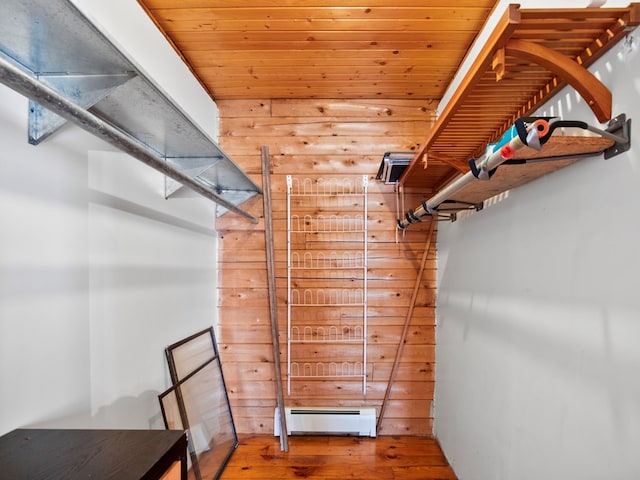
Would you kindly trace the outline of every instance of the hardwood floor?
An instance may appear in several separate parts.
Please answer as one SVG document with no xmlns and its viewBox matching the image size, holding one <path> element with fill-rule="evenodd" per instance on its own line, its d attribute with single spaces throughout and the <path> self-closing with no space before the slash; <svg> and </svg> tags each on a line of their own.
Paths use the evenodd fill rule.
<svg viewBox="0 0 640 480">
<path fill-rule="evenodd" d="M 375 438 L 355 437 L 337 437 L 294 436 L 289 438 L 289 452 L 280 452 L 279 437 L 267 436 L 241 438 L 240 443 L 221 476 L 221 480 L 256 479 L 278 480 L 283 479 L 351 479 L 384 480 L 453 480 L 457 479 L 435 439 L 422 437 L 409 437 L 383 436 Z"/>
</svg>

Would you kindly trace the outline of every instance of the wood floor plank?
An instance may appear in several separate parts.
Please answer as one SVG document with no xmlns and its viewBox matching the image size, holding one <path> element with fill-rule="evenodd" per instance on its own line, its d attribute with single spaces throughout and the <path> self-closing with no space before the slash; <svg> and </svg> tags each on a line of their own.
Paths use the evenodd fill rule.
<svg viewBox="0 0 640 480">
<path fill-rule="evenodd" d="M 330 436 L 293 436 L 289 438 L 289 452 L 280 452 L 279 438 L 271 436 L 253 436 L 241 439 L 239 446 L 231 458 L 221 477 L 222 480 L 257 479 L 343 479 L 410 480 L 414 479 L 431 480 L 453 480 L 457 478 L 449 465 L 436 440 L 426 437 L 410 437 L 384 436 L 375 438 Z"/>
</svg>

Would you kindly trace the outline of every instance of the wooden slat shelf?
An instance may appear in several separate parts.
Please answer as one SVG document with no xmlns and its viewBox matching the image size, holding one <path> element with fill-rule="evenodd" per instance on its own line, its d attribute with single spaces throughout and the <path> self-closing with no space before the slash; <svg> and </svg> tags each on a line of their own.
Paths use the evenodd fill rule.
<svg viewBox="0 0 640 480">
<path fill-rule="evenodd" d="M 611 94 L 601 82 L 586 69 L 640 22 L 640 3 L 633 3 L 624 8 L 536 9 L 520 9 L 518 5 L 509 6 L 449 102 L 445 107 L 399 181 L 403 188 L 440 190 L 460 173 L 469 172 L 468 159 L 480 157 L 488 144 L 495 142 L 519 117 L 528 116 L 567 84 L 575 88 L 584 98 L 600 122 L 611 120 Z M 534 164 L 501 166 L 490 182 L 469 188 L 468 197 L 455 199 L 476 202 L 490 197 L 576 161 L 572 159 Z M 611 140 L 586 137 L 554 137 L 542 149 L 541 156 L 562 156 L 601 152 L 612 144 Z M 444 163 L 450 169 L 435 179 L 430 166 L 441 168 Z"/>
</svg>

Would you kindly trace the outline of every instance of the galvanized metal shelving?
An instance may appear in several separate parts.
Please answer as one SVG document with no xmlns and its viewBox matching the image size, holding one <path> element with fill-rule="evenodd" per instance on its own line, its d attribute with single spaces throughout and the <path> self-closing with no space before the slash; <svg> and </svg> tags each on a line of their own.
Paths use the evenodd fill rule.
<svg viewBox="0 0 640 480">
<path fill-rule="evenodd" d="M 29 98 L 29 143 L 39 144 L 69 120 L 167 176 L 166 197 L 183 185 L 219 204 L 218 215 L 230 210 L 257 224 L 257 219 L 237 206 L 262 191 L 200 127 L 199 127 L 71 3 L 65 0 L 3 0 L 0 18 L 0 82 Z"/>
<path fill-rule="evenodd" d="M 366 395 L 367 361 L 367 177 L 352 179 L 299 179 L 287 176 L 287 318 L 287 392 L 291 396 L 293 380 L 362 381 L 362 393 Z"/>
</svg>

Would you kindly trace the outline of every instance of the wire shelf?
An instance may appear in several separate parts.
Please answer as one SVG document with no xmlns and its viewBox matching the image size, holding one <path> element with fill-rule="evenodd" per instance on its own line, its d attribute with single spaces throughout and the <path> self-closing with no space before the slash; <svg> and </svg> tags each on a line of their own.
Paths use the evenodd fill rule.
<svg viewBox="0 0 640 480">
<path fill-rule="evenodd" d="M 287 347 L 288 391 L 291 395 L 291 379 L 359 379 L 362 383 L 362 392 L 366 396 L 367 328 L 367 234 L 367 177 L 317 179 L 288 177 L 287 182 Z M 350 325 L 315 325 L 316 320 L 322 324 L 325 313 L 332 314 L 326 307 L 347 310 L 359 320 Z M 336 357 L 343 354 L 343 361 L 321 362 L 312 361 L 309 357 Z M 314 344 L 313 354 L 303 349 L 302 344 Z M 344 345 L 332 350 L 331 345 Z M 361 312 L 355 316 L 354 308 Z"/>
<path fill-rule="evenodd" d="M 364 331 L 363 327 L 358 325 L 354 326 L 332 326 L 327 327 L 319 326 L 314 327 L 310 326 L 291 326 L 290 338 L 292 342 L 301 343 L 326 343 L 330 342 L 341 343 L 358 343 L 364 341 Z"/>
<path fill-rule="evenodd" d="M 289 376 L 297 378 L 325 378 L 329 377 L 352 378 L 359 378 L 366 377 L 364 363 L 360 362 L 291 362 Z"/>
</svg>

